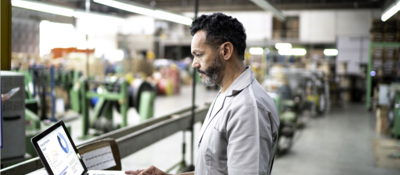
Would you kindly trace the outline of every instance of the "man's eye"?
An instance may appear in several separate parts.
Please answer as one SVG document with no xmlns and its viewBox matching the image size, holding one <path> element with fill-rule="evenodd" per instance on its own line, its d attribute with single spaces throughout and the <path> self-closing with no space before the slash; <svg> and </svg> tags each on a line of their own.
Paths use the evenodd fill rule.
<svg viewBox="0 0 400 175">
<path fill-rule="evenodd" d="M 202 54 L 198 54 L 195 56 L 199 57 L 203 55 Z"/>
</svg>

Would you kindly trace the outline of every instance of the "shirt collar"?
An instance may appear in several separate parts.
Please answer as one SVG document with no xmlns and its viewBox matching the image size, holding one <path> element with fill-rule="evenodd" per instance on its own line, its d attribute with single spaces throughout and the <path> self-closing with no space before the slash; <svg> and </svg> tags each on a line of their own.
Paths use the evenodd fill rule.
<svg viewBox="0 0 400 175">
<path fill-rule="evenodd" d="M 227 90 L 226 92 L 226 96 L 232 96 L 237 94 L 242 91 L 242 90 L 248 86 L 254 81 L 255 77 L 252 70 L 250 66 L 247 66 L 245 70 L 230 86 Z"/>
</svg>

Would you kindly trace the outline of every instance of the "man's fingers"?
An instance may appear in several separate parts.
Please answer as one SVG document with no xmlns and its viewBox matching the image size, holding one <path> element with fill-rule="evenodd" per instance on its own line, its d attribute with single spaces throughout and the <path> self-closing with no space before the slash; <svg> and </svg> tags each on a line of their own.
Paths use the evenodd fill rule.
<svg viewBox="0 0 400 175">
<path fill-rule="evenodd" d="M 155 167 L 154 166 L 150 166 L 150 167 L 142 171 L 141 172 L 139 175 L 153 175 L 155 173 L 154 169 L 155 171 Z"/>
<path fill-rule="evenodd" d="M 131 170 L 125 171 L 125 174 L 139 175 L 139 173 L 140 173 L 145 170 L 143 169 L 139 170 Z"/>
</svg>

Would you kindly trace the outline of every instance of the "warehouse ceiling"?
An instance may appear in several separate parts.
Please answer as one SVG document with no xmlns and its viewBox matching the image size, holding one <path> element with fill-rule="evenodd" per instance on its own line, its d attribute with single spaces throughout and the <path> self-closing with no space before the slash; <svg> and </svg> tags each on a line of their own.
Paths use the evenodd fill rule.
<svg viewBox="0 0 400 175">
<path fill-rule="evenodd" d="M 351 9 L 374 8 L 383 8 L 384 4 L 387 4 L 387 0 L 268 0 L 269 3 L 281 10 L 296 10 L 319 9 Z M 262 10 L 262 9 L 249 0 L 199 0 L 199 11 L 237 11 Z M 174 12 L 187 12 L 194 11 L 194 6 L 195 0 L 120 0 L 122 1 L 140 4 L 150 7 L 167 10 Z M 91 0 L 91 11 L 106 13 L 123 16 L 129 15 L 131 13 L 96 3 Z M 38 1 L 49 3 L 81 9 L 85 9 L 85 0 L 35 0 Z"/>
</svg>

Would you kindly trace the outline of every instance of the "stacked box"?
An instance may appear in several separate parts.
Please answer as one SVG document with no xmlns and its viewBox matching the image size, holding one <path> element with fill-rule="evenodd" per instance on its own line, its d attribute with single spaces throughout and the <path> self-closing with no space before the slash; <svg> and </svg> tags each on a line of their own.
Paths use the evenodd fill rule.
<svg viewBox="0 0 400 175">
<path fill-rule="evenodd" d="M 399 60 L 399 48 L 395 47 L 384 47 L 386 48 L 378 47 L 374 47 L 372 51 L 373 67 L 377 74 L 377 76 L 390 75 L 396 72 L 397 68 L 397 60 Z M 370 31 L 371 33 L 371 42 L 400 42 L 400 20 L 391 20 L 383 22 L 379 19 L 377 19 L 372 21 L 372 26 Z"/>
</svg>

